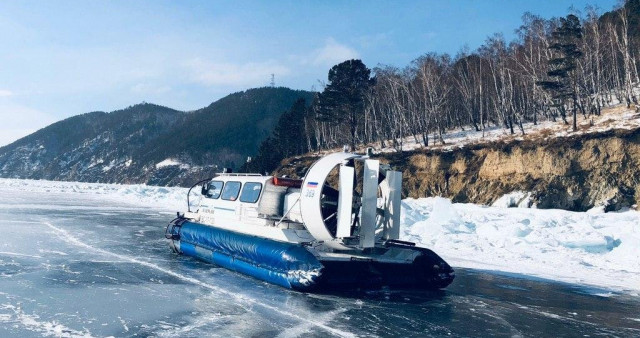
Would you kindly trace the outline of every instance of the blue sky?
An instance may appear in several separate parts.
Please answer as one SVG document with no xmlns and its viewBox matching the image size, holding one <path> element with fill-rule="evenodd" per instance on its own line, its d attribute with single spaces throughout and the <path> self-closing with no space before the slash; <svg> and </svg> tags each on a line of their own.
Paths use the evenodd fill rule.
<svg viewBox="0 0 640 338">
<path fill-rule="evenodd" d="M 3 0 L 0 5 L 0 147 L 62 118 L 95 110 L 110 111 L 145 101 L 185 110 L 201 108 L 234 91 L 268 85 L 273 72 L 277 85 L 301 89 L 320 88 L 319 81 L 324 81 L 331 66 L 348 58 L 360 58 L 370 67 L 387 64 L 403 67 L 422 54 L 433 51 L 455 54 L 464 44 L 474 50 L 491 34 L 498 32 L 513 40 L 523 12 L 529 11 L 547 18 L 566 15 L 571 6 L 581 10 L 588 4 L 596 4 L 604 11 L 612 10 L 617 0 L 558 0 L 540 1 L 496 0 L 436 1 L 23 1 Z"/>
</svg>

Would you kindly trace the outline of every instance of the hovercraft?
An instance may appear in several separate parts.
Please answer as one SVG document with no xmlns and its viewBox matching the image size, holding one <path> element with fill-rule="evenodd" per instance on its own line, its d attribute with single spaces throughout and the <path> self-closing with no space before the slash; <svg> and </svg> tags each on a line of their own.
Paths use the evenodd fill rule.
<svg viewBox="0 0 640 338">
<path fill-rule="evenodd" d="M 400 215 L 402 174 L 366 156 L 349 153 L 333 153 L 320 159 L 311 166 L 303 180 L 252 174 L 222 173 L 196 184 L 192 188 L 202 183 L 202 197 L 196 210 L 180 214 L 167 226 L 165 235 L 175 252 L 197 258 L 268 282 L 299 291 L 390 288 L 397 289 L 439 289 L 448 286 L 455 277 L 453 269 L 440 257 L 431 250 L 400 239 L 401 228 Z"/>
</svg>

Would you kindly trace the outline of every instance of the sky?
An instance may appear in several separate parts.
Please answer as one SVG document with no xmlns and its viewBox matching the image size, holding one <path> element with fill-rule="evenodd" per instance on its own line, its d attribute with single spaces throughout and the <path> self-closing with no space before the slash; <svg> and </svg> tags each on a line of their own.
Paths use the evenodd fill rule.
<svg viewBox="0 0 640 338">
<path fill-rule="evenodd" d="M 523 13 L 528 11 L 546 18 L 566 15 L 571 8 L 582 9 L 591 3 L 605 11 L 612 10 L 618 0 L 566 0 L 526 1 L 522 0 L 396 1 L 192 1 L 55 1 L 3 0 L 0 4 L 0 146 L 8 144 L 54 122 L 71 116 L 93 111 L 112 111 L 145 101 L 187 111 L 201 108 L 232 92 L 269 85 L 273 73 L 276 85 L 307 90 L 320 89 L 331 66 L 348 59 L 358 58 L 371 68 L 381 64 L 403 67 L 426 52 L 455 53 L 465 46 L 474 51 L 490 35 L 501 32 L 509 40 L 514 39 Z"/>
</svg>

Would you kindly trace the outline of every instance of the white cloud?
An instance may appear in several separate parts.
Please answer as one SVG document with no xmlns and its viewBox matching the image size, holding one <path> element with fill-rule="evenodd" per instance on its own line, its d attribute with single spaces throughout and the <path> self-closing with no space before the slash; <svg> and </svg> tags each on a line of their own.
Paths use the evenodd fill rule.
<svg viewBox="0 0 640 338">
<path fill-rule="evenodd" d="M 323 47 L 315 51 L 312 60 L 312 64 L 318 66 L 331 66 L 346 60 L 359 58 L 359 53 L 354 49 L 344 44 L 338 42 L 332 38 L 327 38 Z"/>
<path fill-rule="evenodd" d="M 291 72 L 289 68 L 274 61 L 243 63 L 245 64 L 225 63 L 219 63 L 213 62 L 199 58 L 195 58 L 185 63 L 189 76 L 189 80 L 209 86 L 258 86 L 268 84 L 271 74 L 275 74 L 278 77 L 286 76 Z"/>
<path fill-rule="evenodd" d="M 12 91 L 4 89 L 0 89 L 0 97 L 9 97 L 14 95 L 14 93 Z"/>
</svg>

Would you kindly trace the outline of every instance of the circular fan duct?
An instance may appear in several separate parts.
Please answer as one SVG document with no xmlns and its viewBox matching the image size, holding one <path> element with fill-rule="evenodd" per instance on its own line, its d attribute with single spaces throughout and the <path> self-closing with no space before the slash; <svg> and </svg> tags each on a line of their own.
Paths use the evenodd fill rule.
<svg viewBox="0 0 640 338">
<path fill-rule="evenodd" d="M 359 218 L 357 236 L 359 240 L 359 248 L 373 247 L 375 242 L 376 230 L 382 228 L 382 235 L 387 239 L 397 239 L 399 234 L 400 196 L 401 173 L 388 170 L 388 166 L 383 171 L 384 175 L 380 175 L 380 168 L 378 160 L 369 160 L 367 156 L 348 153 L 334 153 L 322 158 L 311 166 L 303 181 L 300 194 L 300 212 L 306 228 L 316 240 L 333 249 L 340 250 L 353 249 L 353 246 L 346 246 L 343 239 L 352 236 L 354 220 Z M 354 161 L 362 161 L 364 165 L 362 179 L 362 197 L 354 191 L 355 179 Z M 335 189 L 326 184 L 327 178 L 335 167 L 339 167 L 339 188 Z M 377 208 L 379 190 L 383 201 L 383 208 Z"/>
</svg>

